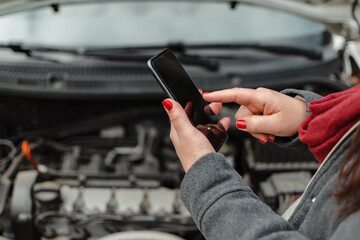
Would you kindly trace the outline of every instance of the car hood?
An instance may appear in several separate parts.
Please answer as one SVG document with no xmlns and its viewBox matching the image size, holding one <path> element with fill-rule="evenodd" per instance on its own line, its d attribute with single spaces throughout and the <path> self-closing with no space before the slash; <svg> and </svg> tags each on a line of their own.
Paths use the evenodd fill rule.
<svg viewBox="0 0 360 240">
<path fill-rule="evenodd" d="M 325 25 L 334 33 L 342 36 L 347 40 L 354 40 L 360 37 L 359 25 L 352 16 L 353 0 L 333 0 L 329 1 L 319 0 L 240 0 L 236 1 L 214 0 L 207 0 L 207 2 L 211 1 L 216 2 L 229 2 L 233 7 L 237 4 L 241 4 L 254 5 L 278 10 L 301 16 Z M 53 7 L 56 12 L 61 4 L 69 4 L 91 2 L 104 2 L 104 0 L 0 0 L 0 16 L 23 11 L 49 6 Z M 355 10 L 355 15 L 360 14 L 360 7 Z M 120 0 L 108 0 L 111 1 L 122 1 Z M 200 2 L 205 0 L 196 0 Z"/>
</svg>

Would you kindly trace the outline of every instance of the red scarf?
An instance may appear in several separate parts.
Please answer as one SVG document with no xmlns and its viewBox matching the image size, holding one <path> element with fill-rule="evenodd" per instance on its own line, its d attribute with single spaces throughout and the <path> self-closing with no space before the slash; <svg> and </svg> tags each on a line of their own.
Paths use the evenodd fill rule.
<svg viewBox="0 0 360 240">
<path fill-rule="evenodd" d="M 321 99 L 310 102 L 309 107 L 311 113 L 300 126 L 298 130 L 300 141 L 307 144 L 310 150 L 321 164 L 327 155 L 344 134 L 357 122 L 360 120 L 360 85 L 358 85 L 346 91 L 331 94 Z"/>
</svg>

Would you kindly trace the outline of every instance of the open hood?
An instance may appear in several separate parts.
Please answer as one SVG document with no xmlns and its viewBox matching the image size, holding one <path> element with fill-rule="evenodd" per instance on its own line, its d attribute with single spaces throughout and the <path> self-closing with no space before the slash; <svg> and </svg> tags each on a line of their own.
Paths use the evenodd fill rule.
<svg viewBox="0 0 360 240">
<path fill-rule="evenodd" d="M 356 0 L 287 0 L 240 0 L 236 1 L 214 0 L 208 0 L 206 1 L 223 2 L 228 2 L 234 7 L 238 4 L 244 4 L 260 6 L 290 13 L 307 18 L 325 25 L 334 33 L 342 36 L 347 40 L 354 40 L 360 38 L 359 24 L 358 23 L 353 16 L 353 7 L 355 15 L 360 15 L 360 6 L 358 9 L 354 3 Z M 56 12 L 62 4 L 70 4 L 86 2 L 104 2 L 104 0 L 0 0 L 0 16 L 17 12 L 49 6 L 53 8 Z M 108 0 L 111 1 L 122 1 L 120 0 Z M 204 0 L 196 0 L 200 2 Z"/>
<path fill-rule="evenodd" d="M 347 40 L 354 40 L 360 37 L 359 23 L 355 18 L 360 15 L 360 8 L 353 2 L 357 2 L 357 0 L 326 0 L 328 1 L 320 0 L 241 0 L 240 3 L 245 3 L 251 5 L 256 5 L 283 11 L 307 18 L 325 25 L 334 33 L 343 36 Z"/>
</svg>

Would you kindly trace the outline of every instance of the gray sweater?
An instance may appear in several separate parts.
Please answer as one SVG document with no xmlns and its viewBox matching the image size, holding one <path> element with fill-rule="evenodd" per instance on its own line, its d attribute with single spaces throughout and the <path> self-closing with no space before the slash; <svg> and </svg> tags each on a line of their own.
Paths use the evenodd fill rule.
<svg viewBox="0 0 360 240">
<path fill-rule="evenodd" d="M 334 239 L 360 239 L 360 211 L 345 218 L 339 218 L 336 212 L 339 208 L 333 195 L 339 172 L 352 139 L 354 130 L 351 130 L 332 151 L 312 179 L 297 206 L 287 221 L 272 211 L 267 205 L 262 202 L 246 184 L 240 175 L 231 167 L 222 154 L 218 153 L 213 153 L 206 155 L 197 161 L 189 170 L 185 176 L 181 188 L 181 195 L 183 203 L 192 216 L 199 229 L 208 240 L 255 239 Z M 298 94 L 304 97 L 307 102 L 321 97 L 308 92 L 288 90 L 287 94 Z M 285 145 L 300 149 L 308 149 L 296 138 Z"/>
</svg>

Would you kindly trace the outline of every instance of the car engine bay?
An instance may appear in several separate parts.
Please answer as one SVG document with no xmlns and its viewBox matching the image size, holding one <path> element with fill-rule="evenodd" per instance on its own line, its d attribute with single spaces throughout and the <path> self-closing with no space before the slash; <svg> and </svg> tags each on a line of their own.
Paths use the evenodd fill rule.
<svg viewBox="0 0 360 240">
<path fill-rule="evenodd" d="M 145 80 L 130 84 L 128 89 L 145 89 L 147 93 L 124 94 L 103 96 L 74 94 L 66 96 L 61 92 L 57 95 L 35 93 L 29 90 L 37 85 L 62 90 L 61 86 L 68 81 L 47 73 L 46 67 L 41 68 L 13 66 L 0 68 L 4 81 L 18 74 L 16 83 L 28 88 L 27 92 L 22 88 L 20 92 L 12 91 L 10 86 L 0 98 L 1 132 L 1 183 L 0 187 L 1 235 L 8 239 L 136 239 L 155 234 L 154 239 L 204 239 L 187 211 L 182 205 L 179 191 L 184 174 L 169 137 L 169 122 L 160 102 L 165 97 L 149 73 L 142 67 L 134 76 L 126 75 L 132 79 L 138 79 L 136 74 L 150 80 L 141 88 Z M 248 135 L 231 126 L 229 132 L 229 138 L 220 151 L 261 198 L 275 211 L 282 213 L 301 193 L 319 165 L 312 156 L 294 150 L 284 149 L 269 142 L 265 147 Z M 346 88 L 345 84 L 308 79 L 304 85 L 301 81 L 296 83 L 300 88 L 324 93 Z M 78 84 L 78 91 L 88 93 L 87 88 L 94 86 L 99 89 L 111 82 L 108 75 L 102 79 L 104 85 L 92 85 L 91 80 Z M 224 106 L 221 113 L 225 116 L 234 116 L 238 106 L 230 104 Z M 200 85 L 203 78 L 201 74 L 195 74 L 191 71 L 195 82 Z M 64 71 L 69 80 L 73 78 L 71 71 Z M 42 77 L 47 77 L 47 81 L 34 80 Z M 23 70 L 23 75 L 19 77 L 19 69 Z M 94 69 L 94 78 L 99 78 Z M 82 69 L 73 67 L 74 72 Z M 82 72 L 85 79 L 88 72 Z M 126 86 L 124 82 L 117 83 Z"/>
<path fill-rule="evenodd" d="M 0 240 L 137 240 L 141 239 L 164 240 L 205 240 L 182 203 L 180 193 L 182 179 L 185 174 L 169 137 L 170 123 L 161 103 L 166 96 L 156 82 L 146 65 L 147 60 L 165 48 L 173 50 L 198 88 L 208 91 L 242 87 L 255 89 L 263 87 L 279 91 L 289 88 L 312 91 L 324 96 L 331 93 L 347 89 L 360 80 L 360 60 L 353 44 L 348 42 L 360 33 L 354 21 L 337 22 L 325 11 L 315 14 L 319 7 L 311 1 L 306 1 L 305 8 L 298 8 L 299 0 L 288 4 L 273 4 L 278 1 L 190 1 L 43 1 L 10 1 L 0 9 L 0 29 L 0 64 Z M 264 145 L 247 133 L 236 129 L 234 116 L 240 105 L 229 103 L 223 105 L 219 118 L 227 116 L 231 118 L 228 139 L 219 151 L 253 190 L 272 210 L 281 215 L 303 192 L 319 165 L 318 161 L 310 154 L 281 146 L 281 140 Z M 325 1 L 332 13 L 355 15 L 355 5 L 351 11 L 343 6 L 339 12 L 337 4 L 343 1 Z M 309 15 L 312 20 L 320 18 L 320 24 L 300 17 Z M 287 10 L 295 15 L 268 10 L 273 9 Z M 264 7 L 246 6 L 254 4 Z M 305 12 L 298 14 L 299 9 Z"/>
</svg>

